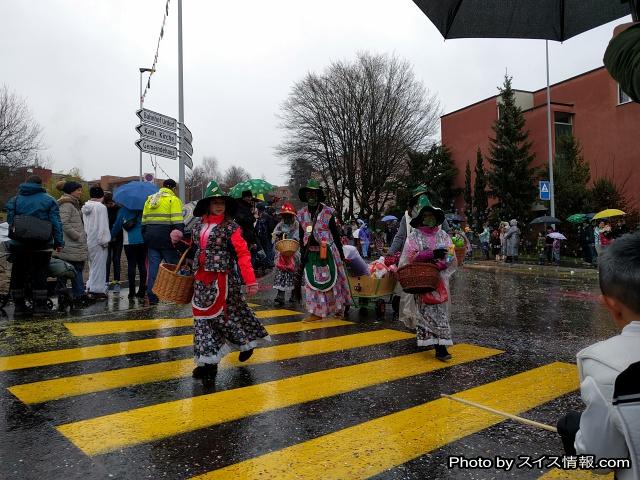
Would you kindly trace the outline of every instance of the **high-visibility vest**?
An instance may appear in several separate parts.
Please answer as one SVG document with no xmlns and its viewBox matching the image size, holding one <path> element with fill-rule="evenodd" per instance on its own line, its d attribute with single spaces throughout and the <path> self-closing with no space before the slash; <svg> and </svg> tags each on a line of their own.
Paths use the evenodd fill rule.
<svg viewBox="0 0 640 480">
<path fill-rule="evenodd" d="M 180 199 L 174 194 L 172 190 L 163 187 L 156 194 L 150 195 L 145 203 L 142 218 L 142 225 L 149 225 L 156 224 L 159 225 L 170 225 L 183 223 L 182 203 Z"/>
</svg>

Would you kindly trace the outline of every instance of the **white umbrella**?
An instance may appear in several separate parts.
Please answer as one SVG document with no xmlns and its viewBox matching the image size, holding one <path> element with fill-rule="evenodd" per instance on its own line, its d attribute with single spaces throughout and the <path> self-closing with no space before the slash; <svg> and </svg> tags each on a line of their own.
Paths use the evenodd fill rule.
<svg viewBox="0 0 640 480">
<path fill-rule="evenodd" d="M 554 239 L 563 240 L 567 240 L 567 238 L 562 234 L 558 232 L 553 232 L 547 235 L 547 236 Z"/>
</svg>

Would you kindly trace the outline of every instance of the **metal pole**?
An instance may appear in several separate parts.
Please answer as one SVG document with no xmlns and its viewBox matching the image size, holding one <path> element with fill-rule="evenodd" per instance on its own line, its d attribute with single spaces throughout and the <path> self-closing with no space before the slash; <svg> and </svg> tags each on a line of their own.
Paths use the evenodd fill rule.
<svg viewBox="0 0 640 480">
<path fill-rule="evenodd" d="M 551 106 L 550 91 L 549 68 L 549 57 L 548 40 L 545 40 L 546 48 L 546 72 L 547 86 L 546 90 L 547 96 L 547 113 L 548 147 L 548 163 L 549 169 L 550 191 L 550 215 L 555 218 L 555 205 L 554 182 L 553 157 L 552 141 Z"/>
<path fill-rule="evenodd" d="M 140 89 L 139 104 L 139 108 L 142 109 L 143 107 L 143 102 L 142 81 L 142 73 L 143 73 L 142 69 L 139 69 L 140 81 Z M 141 181 L 143 180 L 142 163 L 142 150 L 140 150 L 139 153 L 139 180 Z"/>
<path fill-rule="evenodd" d="M 178 78 L 179 100 L 179 127 L 182 128 L 184 124 L 184 106 L 183 83 L 183 55 L 182 32 L 182 0 L 178 0 Z M 183 203 L 185 200 L 185 166 L 182 157 L 182 150 L 183 146 L 182 135 L 180 135 L 179 145 L 180 153 L 178 161 L 179 163 L 179 196 Z"/>
</svg>

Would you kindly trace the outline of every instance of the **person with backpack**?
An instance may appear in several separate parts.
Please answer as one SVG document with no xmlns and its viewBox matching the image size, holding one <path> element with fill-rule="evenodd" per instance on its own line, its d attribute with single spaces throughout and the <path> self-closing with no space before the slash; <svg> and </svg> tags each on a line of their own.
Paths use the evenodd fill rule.
<svg viewBox="0 0 640 480">
<path fill-rule="evenodd" d="M 128 295 L 129 300 L 133 300 L 136 297 L 144 300 L 146 294 L 147 276 L 146 262 L 147 256 L 147 249 L 142 236 L 142 210 L 131 210 L 123 206 L 121 206 L 114 221 L 111 231 L 111 239 L 117 239 L 121 234 L 125 254 L 127 261 L 127 272 L 129 292 Z M 135 280 L 136 276 L 136 268 L 139 276 L 139 282 L 137 293 Z"/>
<path fill-rule="evenodd" d="M 49 311 L 47 304 L 47 272 L 52 250 L 61 251 L 64 246 L 63 232 L 58 203 L 46 191 L 39 176 L 33 175 L 19 186 L 17 195 L 9 199 L 6 206 L 9 230 L 11 257 L 13 261 L 10 282 L 10 288 L 15 307 L 14 315 L 23 315 L 28 313 L 26 302 L 28 286 L 30 291 L 34 315 L 46 315 Z"/>
</svg>

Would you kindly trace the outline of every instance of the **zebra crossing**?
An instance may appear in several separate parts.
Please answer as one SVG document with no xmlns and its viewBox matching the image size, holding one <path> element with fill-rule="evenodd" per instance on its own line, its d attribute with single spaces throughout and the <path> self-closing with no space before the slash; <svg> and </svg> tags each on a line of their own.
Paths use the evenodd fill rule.
<svg viewBox="0 0 640 480">
<path fill-rule="evenodd" d="M 444 364 L 434 359 L 432 352 L 416 352 L 414 335 L 393 325 L 363 324 L 334 318 L 306 324 L 300 311 L 272 310 L 255 306 L 273 340 L 273 345 L 256 351 L 252 358 L 242 365 L 232 353 L 221 364 L 216 388 L 208 390 L 190 378 L 192 335 L 176 334 L 193 323 L 189 318 L 65 322 L 71 336 L 97 343 L 72 348 L 0 357 L 0 381 L 13 400 L 31 411 L 35 419 L 42 415 L 62 452 L 71 452 L 119 478 L 278 479 L 326 479 L 405 478 L 399 469 L 491 430 L 504 421 L 500 417 L 439 397 L 440 391 L 514 414 L 524 414 L 579 389 L 575 364 L 555 362 L 518 368 L 507 366 L 508 351 L 463 342 L 452 347 L 453 360 Z M 524 478 L 591 478 L 588 472 L 551 470 L 518 475 Z M 469 376 L 472 387 L 456 389 L 456 375 Z M 129 340 L 130 336 L 141 333 L 155 337 Z M 441 471 L 418 478 L 444 478 Z M 452 471 L 452 478 L 465 478 L 463 471 Z M 468 474 L 480 479 L 476 471 Z"/>
</svg>

